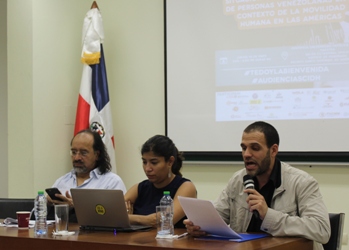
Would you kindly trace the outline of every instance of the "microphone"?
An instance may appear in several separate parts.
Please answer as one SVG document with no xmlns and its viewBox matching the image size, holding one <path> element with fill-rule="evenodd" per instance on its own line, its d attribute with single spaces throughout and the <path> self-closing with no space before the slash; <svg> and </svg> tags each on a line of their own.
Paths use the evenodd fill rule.
<svg viewBox="0 0 349 250">
<path fill-rule="evenodd" d="M 254 182 L 253 178 L 249 175 L 245 175 L 243 178 L 243 182 L 245 189 L 255 189 L 254 186 Z M 254 213 L 255 218 L 259 218 L 259 212 L 257 210 L 253 210 L 253 215 Z"/>
</svg>

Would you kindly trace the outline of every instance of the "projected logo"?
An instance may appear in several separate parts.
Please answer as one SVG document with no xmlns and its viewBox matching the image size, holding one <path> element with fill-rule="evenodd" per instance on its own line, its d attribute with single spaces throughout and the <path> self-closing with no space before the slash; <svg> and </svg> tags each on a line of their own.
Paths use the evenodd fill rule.
<svg viewBox="0 0 349 250">
<path fill-rule="evenodd" d="M 103 205 L 97 204 L 95 208 L 96 213 L 100 215 L 104 215 L 106 212 L 106 211 Z"/>
</svg>

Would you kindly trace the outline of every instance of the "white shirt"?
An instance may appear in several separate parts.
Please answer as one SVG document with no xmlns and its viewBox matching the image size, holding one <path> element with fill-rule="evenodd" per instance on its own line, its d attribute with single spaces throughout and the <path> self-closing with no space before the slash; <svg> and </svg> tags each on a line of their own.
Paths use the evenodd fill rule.
<svg viewBox="0 0 349 250">
<path fill-rule="evenodd" d="M 100 174 L 98 168 L 96 168 L 90 172 L 90 178 L 84 181 L 83 185 L 77 186 L 76 175 L 74 169 L 68 173 L 56 180 L 52 187 L 57 187 L 63 195 L 68 191 L 72 188 L 78 188 L 101 189 L 117 189 L 122 190 L 125 195 L 126 191 L 126 188 L 122 180 L 119 176 L 112 172 L 108 172 L 104 174 Z"/>
</svg>

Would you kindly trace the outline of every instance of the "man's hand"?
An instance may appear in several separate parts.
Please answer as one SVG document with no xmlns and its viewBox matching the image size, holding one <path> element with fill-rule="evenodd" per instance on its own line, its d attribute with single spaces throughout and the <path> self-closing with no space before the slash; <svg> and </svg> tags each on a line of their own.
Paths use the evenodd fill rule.
<svg viewBox="0 0 349 250">
<path fill-rule="evenodd" d="M 190 235 L 195 236 L 197 237 L 206 235 L 206 232 L 202 231 L 200 231 L 200 226 L 194 225 L 190 220 L 186 219 L 182 222 L 186 225 L 187 231 Z"/>
<path fill-rule="evenodd" d="M 55 194 L 56 197 L 62 199 L 63 201 L 52 199 L 48 196 L 46 197 L 48 202 L 54 204 L 68 204 L 70 208 L 71 207 L 74 207 L 73 199 L 72 198 L 69 192 L 70 191 L 66 191 L 65 196 L 62 194 Z"/>
<path fill-rule="evenodd" d="M 261 220 L 263 220 L 268 210 L 268 207 L 263 196 L 255 190 L 253 189 L 245 189 L 244 192 L 249 194 L 246 200 L 247 204 L 248 203 L 250 210 L 250 212 L 253 212 L 253 210 L 257 210 L 259 214 Z"/>
</svg>

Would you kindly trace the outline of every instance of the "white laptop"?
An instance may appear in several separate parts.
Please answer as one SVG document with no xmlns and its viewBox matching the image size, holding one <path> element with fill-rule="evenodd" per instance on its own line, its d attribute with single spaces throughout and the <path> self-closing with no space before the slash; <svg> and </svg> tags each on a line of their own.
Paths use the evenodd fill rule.
<svg viewBox="0 0 349 250">
<path fill-rule="evenodd" d="M 81 189 L 73 188 L 70 189 L 73 200 L 78 223 L 81 230 L 124 231 L 133 231 L 150 230 L 152 226 L 136 225 L 130 225 L 129 219 L 124 198 L 123 190 L 97 189 Z"/>
</svg>

